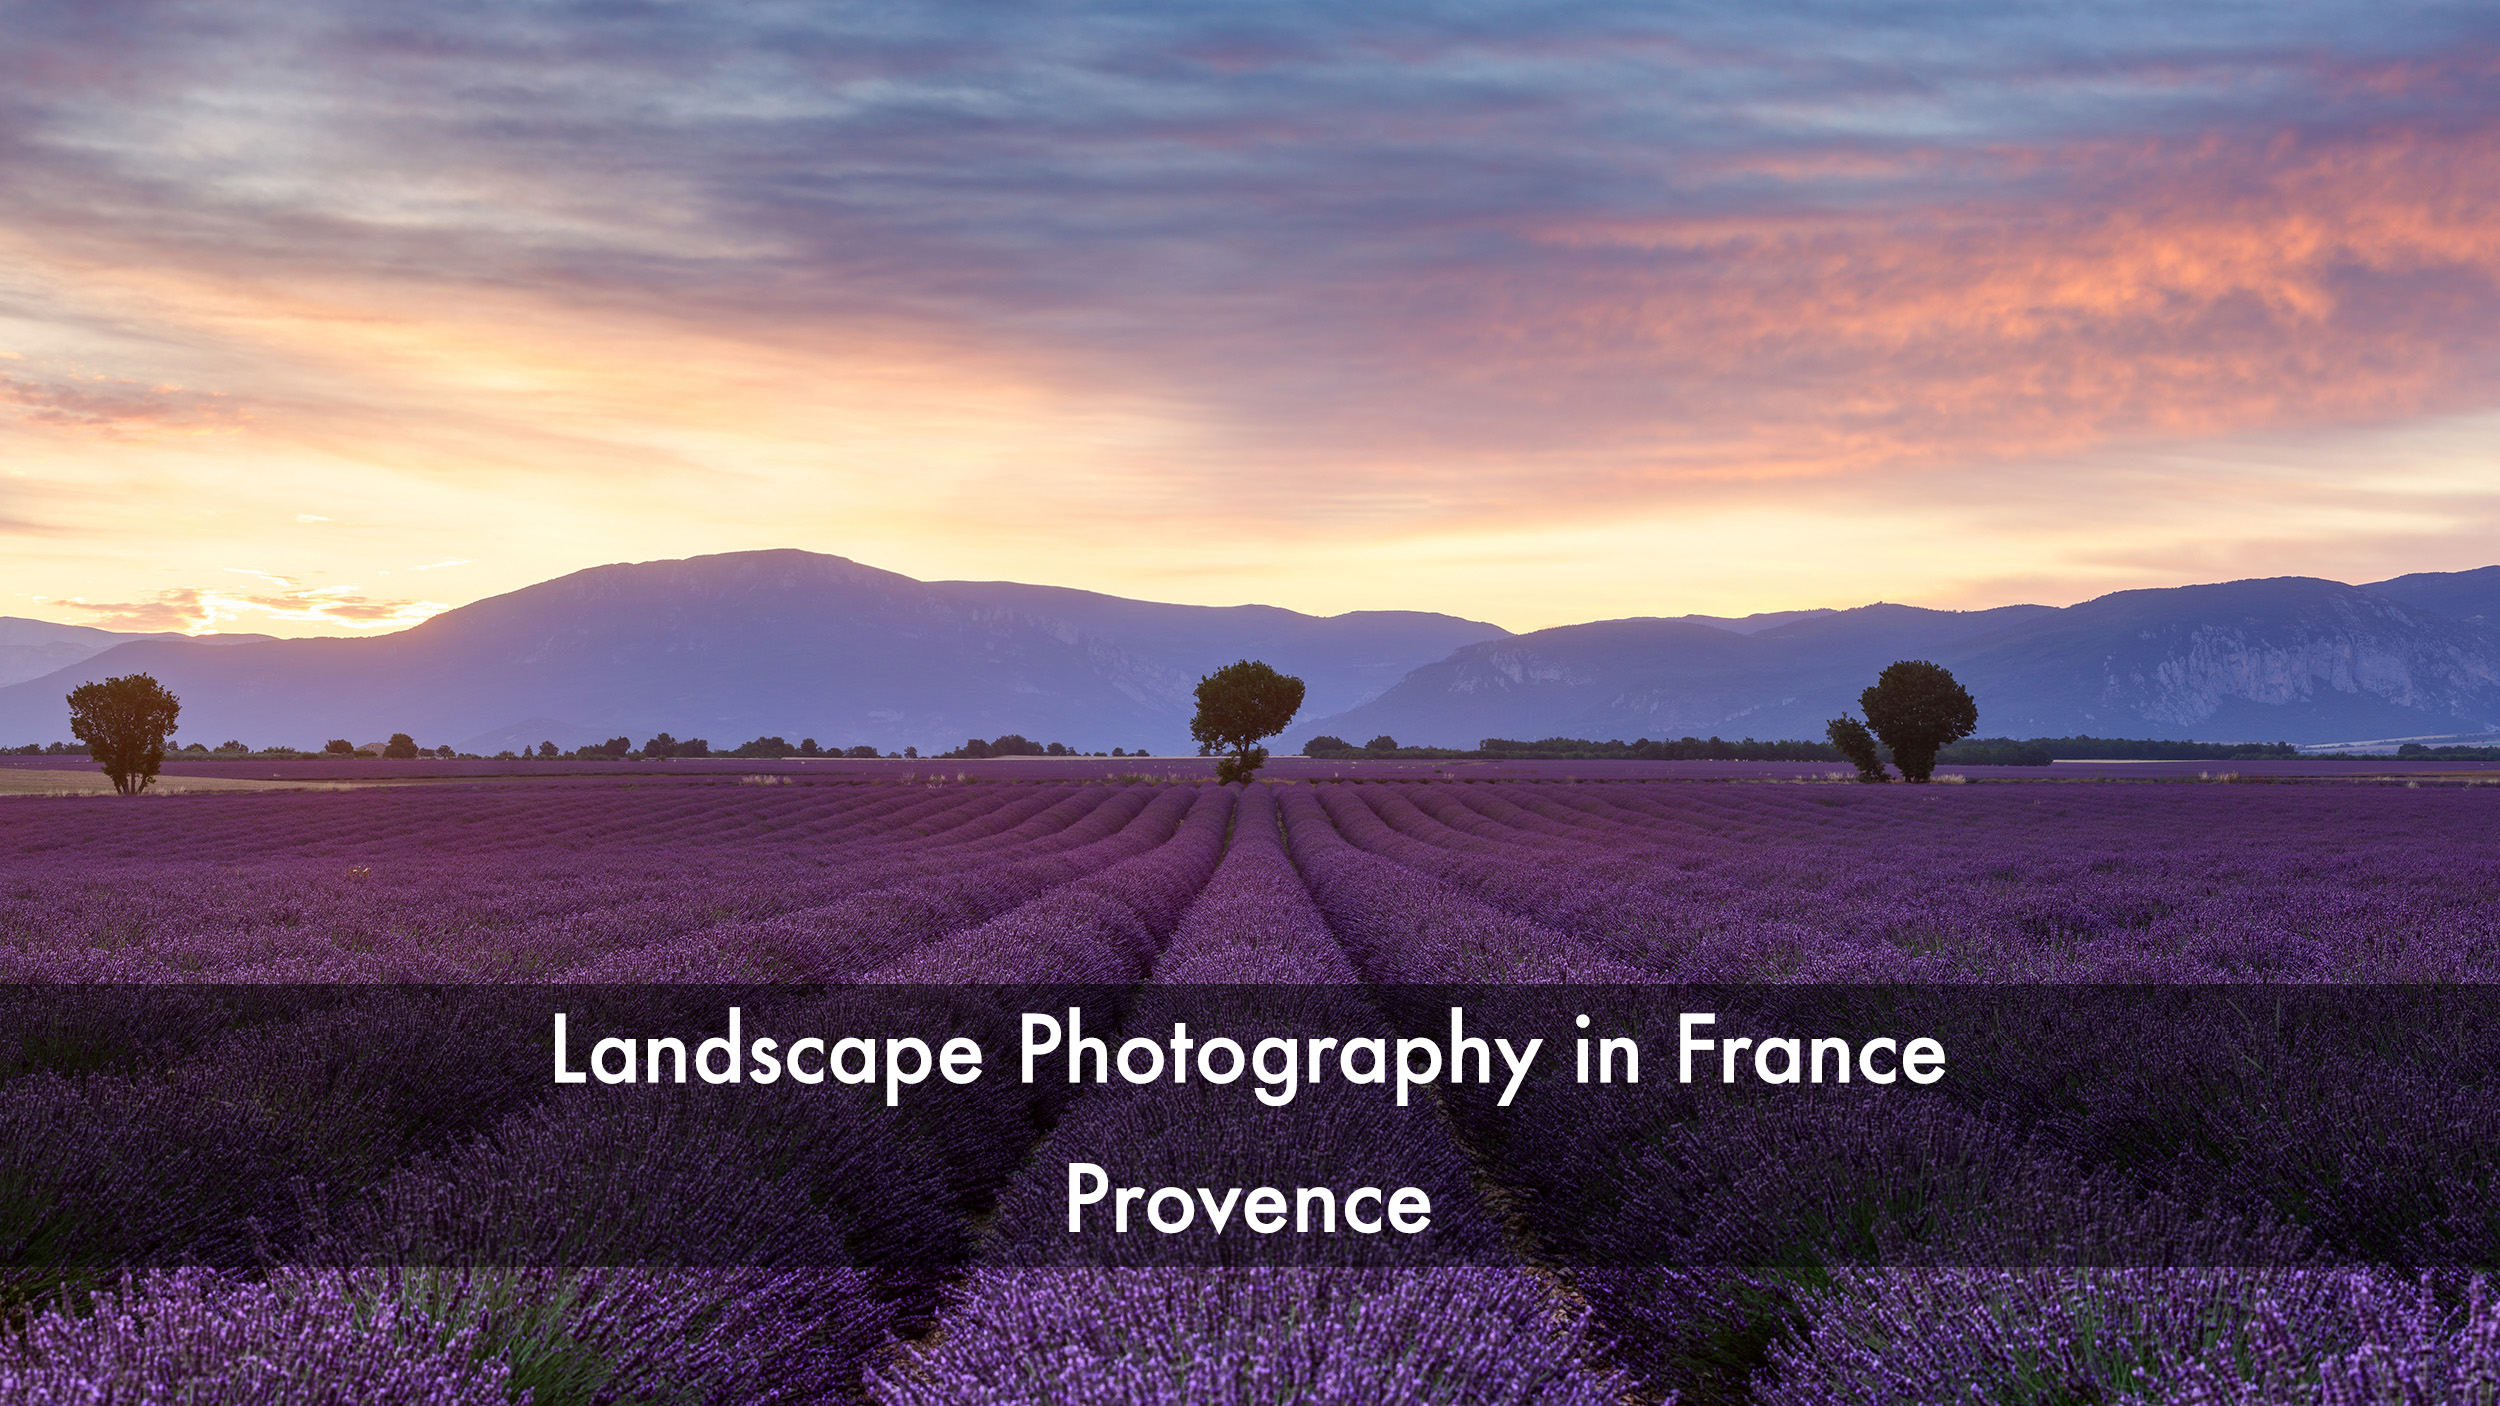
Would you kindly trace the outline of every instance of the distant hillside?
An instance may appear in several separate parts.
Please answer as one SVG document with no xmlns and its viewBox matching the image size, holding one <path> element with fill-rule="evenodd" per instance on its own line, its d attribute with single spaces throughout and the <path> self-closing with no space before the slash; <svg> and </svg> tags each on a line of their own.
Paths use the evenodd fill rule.
<svg viewBox="0 0 2500 1406">
<path fill-rule="evenodd" d="M 1811 739 L 1886 664 L 1903 657 L 1930 657 L 2009 623 L 2056 612 L 2047 607 L 2014 606 L 1979 612 L 1947 612 L 1880 603 L 1847 611 L 1814 612 L 1754 633 L 1741 633 L 1688 619 L 1632 619 L 1559 627 L 1466 647 L 1413 674 L 1369 704 L 1308 723 L 1308 731 L 1360 740 L 1383 733 L 1417 746 L 1473 747 L 1484 737 L 1674 738 L 1683 735 Z"/>
<path fill-rule="evenodd" d="M 1087 747 L 1184 748 L 1196 679 L 1241 657 L 1260 657 L 1308 681 L 1307 712 L 1349 709 L 1453 648 L 1504 634 L 1493 625 L 1419 612 L 1358 612 L 1322 619 L 1268 606 L 1208 607 L 1157 604 L 1059 588 L 1002 583 L 923 582 L 832 556 L 785 549 L 600 567 L 471 604 L 390 636 L 212 646 L 173 638 L 127 642 L 0 692 L 0 739 L 51 740 L 67 736 L 63 695 L 84 680 L 145 669 L 184 699 L 183 739 L 309 746 L 406 730 L 426 742 L 498 750 L 525 734 L 571 746 L 622 733 L 640 740 L 661 729 L 730 746 L 765 733 L 846 745 L 941 747 L 1012 731 Z"/>
<path fill-rule="evenodd" d="M 2077 734 L 2315 742 L 2466 730 L 2500 724 L 2500 631 L 2426 611 L 2365 589 L 2309 578 L 2277 578 L 2105 596 L 2052 614 L 2022 629 L 1975 641 L 1951 660 L 1983 703 L 1983 728 L 2017 736 Z"/>
<path fill-rule="evenodd" d="M 1386 733 L 1407 744 L 1469 748 L 1485 737 L 1820 737 L 1825 720 L 1847 709 L 1885 662 L 1923 656 L 1955 669 L 1981 703 L 1981 733 L 2019 737 L 2071 735 L 2304 742 L 2469 732 L 2500 726 L 2500 631 L 2371 590 L 2310 578 L 2278 578 L 2115 594 L 2064 609 L 2022 605 L 1980 612 L 1945 612 L 1890 605 L 1808 614 L 1746 635 L 1693 620 L 1625 620 L 1561 627 L 1463 648 L 1360 707 L 1297 725 L 1290 740 L 1322 732 L 1356 740 Z M 2469 605 L 2500 568 L 2387 583 L 2415 598 Z"/>
<path fill-rule="evenodd" d="M 2500 627 L 2500 564 L 2464 572 L 2411 574 L 2367 585 L 2363 589 L 2398 601 L 2456 619 Z"/>
<path fill-rule="evenodd" d="M 145 640 L 181 640 L 190 638 L 176 633 L 131 633 L 12 617 L 0 617 L 0 687 L 48 675 L 127 643 Z M 229 634 L 198 637 L 207 644 L 233 644 L 269 639 L 264 635 Z"/>
<path fill-rule="evenodd" d="M 1324 619 L 1266 606 L 1185 607 L 1012 582 L 924 582 L 829 555 L 764 551 L 594 568 L 463 607 L 396 634 L 359 640 L 133 637 L 29 621 L 0 622 L 0 663 L 61 649 L 78 657 L 0 691 L 0 744 L 65 738 L 67 689 L 95 677 L 147 670 L 184 698 L 182 739 L 310 746 L 401 732 L 479 752 L 669 732 L 730 747 L 759 735 L 930 751 L 1009 732 L 1086 747 L 1184 750 L 1197 677 L 1241 657 L 1262 658 L 1309 683 L 1304 711 L 1282 741 L 1289 751 L 1314 734 L 1469 749 L 1485 738 L 1816 738 L 1887 662 L 1928 657 L 1955 669 L 1980 700 L 1982 735 L 2123 737 L 2312 743 L 2407 737 L 2475 738 L 2500 724 L 2500 569 L 2406 576 L 2364 587 L 2297 577 L 2117 593 L 2063 609 L 2028 604 L 1957 613 L 1901 605 L 1593 622 L 1511 636 L 1490 624 L 1419 612 L 1357 612 Z"/>
</svg>

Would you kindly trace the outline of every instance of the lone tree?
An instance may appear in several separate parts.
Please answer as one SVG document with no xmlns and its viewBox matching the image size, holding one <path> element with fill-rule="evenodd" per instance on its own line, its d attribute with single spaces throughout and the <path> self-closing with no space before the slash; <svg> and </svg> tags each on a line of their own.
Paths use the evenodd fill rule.
<svg viewBox="0 0 2500 1406">
<path fill-rule="evenodd" d="M 160 770 L 168 735 L 176 730 L 180 701 L 149 675 L 141 673 L 81 685 L 67 695 L 73 735 L 83 742 L 121 795 L 135 795 L 151 783 Z"/>
<path fill-rule="evenodd" d="M 384 759 L 401 760 L 415 759 L 418 755 L 420 750 L 410 735 L 405 733 L 393 733 L 382 751 Z"/>
<path fill-rule="evenodd" d="M 1830 720 L 1827 726 L 1827 737 L 1856 768 L 1860 782 L 1874 783 L 1887 782 L 1890 778 L 1880 757 L 1876 739 L 1859 719 L 1844 715 Z"/>
<path fill-rule="evenodd" d="M 1197 710 L 1191 725 L 1191 735 L 1204 749 L 1229 748 L 1232 754 L 1218 761 L 1218 782 L 1248 782 L 1270 754 L 1256 742 L 1279 733 L 1289 725 L 1304 700 L 1305 686 L 1301 679 L 1281 674 L 1262 661 L 1242 660 L 1203 677 L 1196 690 Z"/>
<path fill-rule="evenodd" d="M 1892 751 L 1894 763 L 1908 782 L 1928 782 L 1939 749 L 1972 734 L 1977 728 L 1977 710 L 1971 695 L 1943 667 L 1927 661 L 1897 661 L 1880 674 L 1877 683 L 1862 692 L 1860 704 L 1873 731 Z"/>
</svg>

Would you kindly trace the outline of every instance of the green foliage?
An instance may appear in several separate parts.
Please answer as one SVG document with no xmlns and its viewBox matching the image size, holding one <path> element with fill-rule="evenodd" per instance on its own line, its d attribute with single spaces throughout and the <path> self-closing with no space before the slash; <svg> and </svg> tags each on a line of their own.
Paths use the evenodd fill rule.
<svg viewBox="0 0 2500 1406">
<path fill-rule="evenodd" d="M 1243 752 L 1219 757 L 1216 769 L 1216 778 L 1220 784 L 1251 781 L 1270 754 L 1266 748 L 1253 746 Z"/>
<path fill-rule="evenodd" d="M 2110 739 L 2079 735 L 2067 737 L 2030 739 L 2055 759 L 2146 760 L 2227 760 L 2294 759 L 2302 755 L 2289 743 L 2214 743 L 2164 739 Z"/>
<path fill-rule="evenodd" d="M 1885 667 L 1876 683 L 1861 693 L 1860 703 L 1870 729 L 1891 751 L 1904 779 L 1919 784 L 1930 779 L 1939 749 L 1974 733 L 1978 719 L 1975 701 L 1945 668 L 1928 661 L 1904 660 Z"/>
<path fill-rule="evenodd" d="M 1345 739 L 1333 735 L 1321 734 L 1307 739 L 1301 748 L 1301 755 L 1308 757 L 1319 757 L 1329 753 L 1355 750 Z"/>
<path fill-rule="evenodd" d="M 1386 734 L 1380 734 L 1369 740 L 1364 745 L 1364 749 L 1372 751 L 1394 751 L 1398 749 L 1398 744 L 1392 735 Z"/>
<path fill-rule="evenodd" d="M 2007 738 L 1967 739 L 1948 745 L 1939 752 L 1937 759 L 1940 764 L 2012 766 L 2049 766 L 2054 759 L 2048 747 L 2038 740 L 2019 740 Z"/>
<path fill-rule="evenodd" d="M 1825 730 L 1831 744 L 1856 767 L 1860 782 L 1879 783 L 1889 780 L 1875 737 L 1864 724 L 1855 718 L 1845 715 L 1830 719 Z"/>
<path fill-rule="evenodd" d="M 1282 732 L 1298 712 L 1306 695 L 1303 680 L 1280 673 L 1262 661 L 1241 660 L 1203 677 L 1196 690 L 1197 709 L 1191 725 L 1191 737 L 1205 749 L 1228 748 L 1233 754 L 1217 768 L 1220 782 L 1249 781 L 1269 754 L 1255 743 Z"/>
<path fill-rule="evenodd" d="M 1794 740 L 1761 741 L 1748 737 L 1734 742 L 1715 736 L 1705 739 L 1688 736 L 1672 740 L 1599 741 L 1558 737 L 1532 741 L 1492 738 L 1482 739 L 1477 751 L 1434 753 L 1443 756 L 1491 760 L 1572 759 L 1611 759 L 1656 761 L 1711 760 L 1720 761 L 1826 762 L 1844 760 L 1843 754 L 1825 743 Z M 1418 749 L 1401 749 L 1403 755 L 1418 755 Z"/>
<path fill-rule="evenodd" d="M 1026 756 L 1075 756 L 1083 753 L 1063 743 L 1037 743 L 1019 734 L 1010 733 L 988 741 L 972 737 L 960 748 L 939 755 L 934 759 L 953 760 L 984 760 L 999 757 Z M 880 755 L 873 746 L 861 746 L 833 754 L 862 758 L 875 758 Z M 916 749 L 907 748 L 904 755 L 917 757 Z"/>
<path fill-rule="evenodd" d="M 384 758 L 394 760 L 407 760 L 416 758 L 419 754 L 419 749 L 410 734 L 405 733 L 393 733 L 383 749 Z"/>
<path fill-rule="evenodd" d="M 145 788 L 160 771 L 168 735 L 176 730 L 180 701 L 149 675 L 140 673 L 84 684 L 67 694 L 72 731 L 113 781 L 118 793 L 132 796 Z"/>
<path fill-rule="evenodd" d="M 336 738 L 326 741 L 323 751 L 324 755 L 339 757 L 353 757 L 357 750 L 353 743 L 344 738 Z"/>
<path fill-rule="evenodd" d="M 2500 760 L 2500 748 L 2456 745 L 2433 747 L 2417 743 L 2406 743 L 2398 747 L 2396 754 L 2399 758 L 2412 759 L 2473 760 Z"/>
</svg>

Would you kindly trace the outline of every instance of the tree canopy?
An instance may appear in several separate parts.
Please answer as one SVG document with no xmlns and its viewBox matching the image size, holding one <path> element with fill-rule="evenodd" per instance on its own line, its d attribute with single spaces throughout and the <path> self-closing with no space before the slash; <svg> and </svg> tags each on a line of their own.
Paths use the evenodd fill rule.
<svg viewBox="0 0 2500 1406">
<path fill-rule="evenodd" d="M 1892 752 L 1894 763 L 1908 782 L 1927 782 L 1931 776 L 1938 750 L 1975 732 L 1978 720 L 1975 701 L 1944 667 L 1923 660 L 1904 660 L 1886 667 L 1874 685 L 1863 691 L 1860 702 L 1870 728 Z"/>
<path fill-rule="evenodd" d="M 73 735 L 86 745 L 101 769 L 111 778 L 118 793 L 131 796 L 146 788 L 160 772 L 168 736 L 176 730 L 180 701 L 149 675 L 141 673 L 82 684 L 67 695 Z"/>
<path fill-rule="evenodd" d="M 1844 715 L 1827 722 L 1827 735 L 1831 743 L 1856 767 L 1860 780 L 1864 782 L 1884 782 L 1890 779 L 1881 760 L 1875 736 L 1858 719 Z"/>
<path fill-rule="evenodd" d="M 1191 737 L 1206 748 L 1229 748 L 1232 754 L 1219 761 L 1217 772 L 1219 782 L 1249 781 L 1268 756 L 1267 750 L 1256 745 L 1260 740 L 1284 731 L 1303 703 L 1305 688 L 1303 680 L 1280 673 L 1262 661 L 1241 660 L 1203 677 L 1196 689 L 1197 710 L 1191 725 Z"/>
</svg>

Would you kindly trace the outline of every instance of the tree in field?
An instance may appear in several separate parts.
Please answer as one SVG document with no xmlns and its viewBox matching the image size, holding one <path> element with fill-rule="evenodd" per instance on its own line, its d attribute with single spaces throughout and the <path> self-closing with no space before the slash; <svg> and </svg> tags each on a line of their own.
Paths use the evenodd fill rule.
<svg viewBox="0 0 2500 1406">
<path fill-rule="evenodd" d="M 410 734 L 403 733 L 393 733 L 389 738 L 383 750 L 384 759 L 403 760 L 413 759 L 418 756 L 419 750 Z"/>
<path fill-rule="evenodd" d="M 142 673 L 83 684 L 67 695 L 73 735 L 86 744 L 90 754 L 122 795 L 138 794 L 156 777 L 163 761 L 167 736 L 176 730 L 180 701 L 149 675 Z"/>
<path fill-rule="evenodd" d="M 1230 748 L 1232 754 L 1218 761 L 1218 782 L 1248 782 L 1270 754 L 1256 742 L 1284 731 L 1300 708 L 1306 691 L 1302 680 L 1282 674 L 1261 661 L 1242 660 L 1203 678 L 1196 690 L 1197 709 L 1190 733 L 1205 749 Z"/>
<path fill-rule="evenodd" d="M 357 750 L 354 744 L 346 739 L 329 739 L 325 744 L 324 755 L 344 757 L 352 757 Z"/>
<path fill-rule="evenodd" d="M 1887 782 L 1890 778 L 1879 755 L 1876 739 L 1858 719 L 1844 715 L 1830 720 L 1827 726 L 1827 737 L 1856 768 L 1860 782 Z"/>
<path fill-rule="evenodd" d="M 1889 747 L 1905 781 L 1924 783 L 1929 781 L 1939 749 L 1974 733 L 1978 722 L 1975 701 L 1943 667 L 1927 661 L 1900 661 L 1888 666 L 1861 696 L 1861 706 L 1874 733 Z"/>
<path fill-rule="evenodd" d="M 1396 751 L 1399 745 L 1392 735 L 1384 733 L 1376 736 L 1364 743 L 1364 750 L 1373 751 Z"/>
</svg>

